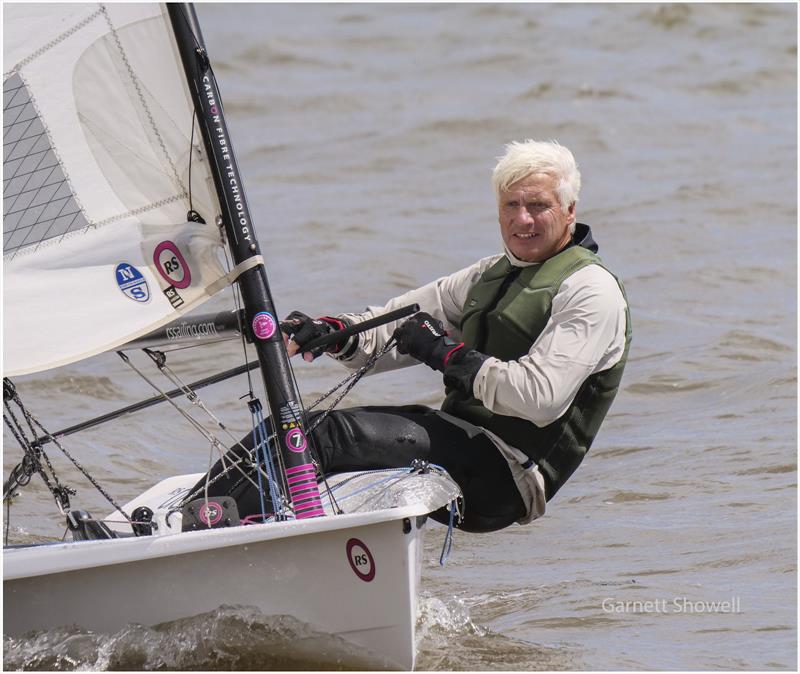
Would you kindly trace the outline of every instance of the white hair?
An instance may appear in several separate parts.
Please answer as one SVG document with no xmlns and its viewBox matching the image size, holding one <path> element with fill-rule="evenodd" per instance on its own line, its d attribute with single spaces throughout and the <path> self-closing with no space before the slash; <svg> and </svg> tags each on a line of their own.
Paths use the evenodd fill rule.
<svg viewBox="0 0 800 674">
<path fill-rule="evenodd" d="M 506 191 L 512 184 L 533 174 L 549 174 L 558 180 L 556 191 L 563 212 L 567 212 L 570 206 L 578 201 L 581 182 L 580 174 L 573 155 L 570 150 L 555 141 L 547 142 L 528 139 L 522 142 L 512 141 L 505 146 L 505 154 L 498 158 L 498 162 L 493 171 L 492 183 L 496 196 L 499 200 L 501 192 Z"/>
</svg>

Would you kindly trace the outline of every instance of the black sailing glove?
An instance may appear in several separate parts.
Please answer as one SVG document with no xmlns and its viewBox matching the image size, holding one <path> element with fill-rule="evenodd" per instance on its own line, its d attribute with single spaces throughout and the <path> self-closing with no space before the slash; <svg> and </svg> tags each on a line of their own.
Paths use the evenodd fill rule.
<svg viewBox="0 0 800 674">
<path fill-rule="evenodd" d="M 393 334 L 393 338 L 397 340 L 397 351 L 402 354 L 408 354 L 435 370 L 443 372 L 446 364 L 458 350 L 462 349 L 465 344 L 456 342 L 448 336 L 441 321 L 424 312 L 419 312 L 407 320 L 397 328 Z"/>
<path fill-rule="evenodd" d="M 469 396 L 473 396 L 473 385 L 478 371 L 488 356 L 473 349 L 462 348 L 453 354 L 445 366 L 444 371 L 444 383 L 446 387 L 457 388 Z"/>
<path fill-rule="evenodd" d="M 472 388 L 476 374 L 488 356 L 475 350 L 465 348 L 463 342 L 456 342 L 448 336 L 441 321 L 424 312 L 420 312 L 409 319 L 396 329 L 393 336 L 397 341 L 397 350 L 403 354 L 408 354 L 421 361 L 433 369 L 445 373 L 444 382 L 446 386 L 457 388 L 472 396 Z"/>
<path fill-rule="evenodd" d="M 301 353 L 306 353 L 303 346 L 313 340 L 345 327 L 344 323 L 338 319 L 330 317 L 323 317 L 314 319 L 299 311 L 292 311 L 280 324 L 281 331 L 297 344 Z M 309 351 L 314 359 L 326 352 L 334 353 L 338 352 L 342 345 L 338 343 L 326 348 L 318 347 Z"/>
</svg>

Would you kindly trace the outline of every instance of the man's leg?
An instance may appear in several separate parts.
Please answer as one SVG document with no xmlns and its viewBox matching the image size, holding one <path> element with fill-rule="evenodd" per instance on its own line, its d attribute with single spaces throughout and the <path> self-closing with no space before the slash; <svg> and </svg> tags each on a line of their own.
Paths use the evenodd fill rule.
<svg viewBox="0 0 800 674">
<path fill-rule="evenodd" d="M 465 509 L 462 530 L 477 532 L 490 531 L 506 527 L 525 515 L 526 510 L 506 460 L 493 443 L 476 427 L 459 420 L 454 423 L 440 412 L 427 407 L 415 406 L 373 406 L 344 409 L 332 412 L 315 432 L 313 437 L 323 470 L 327 474 L 385 467 L 407 467 L 417 458 L 443 467 L 461 488 L 464 495 Z M 438 521 L 448 521 L 446 508 L 432 515 Z"/>
<path fill-rule="evenodd" d="M 324 474 L 384 468 L 409 467 L 414 459 L 421 459 L 443 467 L 463 490 L 465 506 L 464 519 L 460 528 L 475 532 L 491 531 L 506 527 L 525 515 L 525 507 L 512 476 L 506 460 L 494 445 L 478 428 L 460 421 L 454 423 L 438 411 L 422 406 L 368 406 L 333 411 L 315 430 L 310 438 Z M 258 490 L 237 469 L 229 469 L 229 473 L 210 485 L 209 495 L 229 495 L 235 498 L 242 517 L 261 512 Z M 438 521 L 447 522 L 448 514 L 445 508 L 431 516 Z M 223 469 L 220 461 L 210 470 L 209 479 L 214 479 Z M 243 451 L 235 447 L 225 458 L 234 461 Z M 248 449 L 252 447 L 252 433 L 241 440 Z M 199 488 L 206 482 L 204 477 L 193 489 Z M 308 421 L 312 422 L 317 415 L 311 414 Z"/>
</svg>

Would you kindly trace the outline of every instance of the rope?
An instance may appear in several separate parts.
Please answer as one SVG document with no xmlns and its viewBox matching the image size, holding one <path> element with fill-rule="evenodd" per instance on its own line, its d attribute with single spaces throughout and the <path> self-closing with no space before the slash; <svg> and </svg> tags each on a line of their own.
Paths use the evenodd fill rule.
<svg viewBox="0 0 800 674">
<path fill-rule="evenodd" d="M 211 465 L 206 474 L 207 479 L 203 485 L 186 496 L 181 502 L 181 507 L 200 495 L 204 491 L 206 500 L 208 499 L 208 488 L 223 477 L 227 477 L 231 469 L 235 468 L 242 476 L 240 482 L 246 480 L 258 489 L 258 484 L 241 465 L 245 461 L 255 464 L 260 476 L 262 470 L 254 458 L 255 452 L 247 449 L 240 441 L 233 437 L 223 423 L 207 408 L 198 395 L 167 367 L 162 359 L 163 355 L 153 351 L 144 349 L 167 378 L 172 380 L 176 387 L 182 390 L 191 403 L 202 408 L 233 441 L 233 445 L 241 448 L 244 454 L 235 460 L 226 459 L 221 449 L 230 450 L 217 437 L 202 426 L 197 420 L 166 396 L 165 392 L 134 365 L 124 353 L 117 352 L 122 359 L 160 395 L 172 405 L 181 416 L 212 444 L 211 449 L 218 448 L 223 469 L 214 479 L 208 479 Z"/>
<path fill-rule="evenodd" d="M 4 486 L 4 500 L 11 500 L 18 486 L 26 486 L 34 473 L 38 473 L 56 501 L 57 506 L 62 513 L 69 509 L 69 496 L 76 494 L 75 490 L 61 484 L 47 455 L 36 437 L 36 433 L 31 431 L 35 438 L 33 442 L 29 440 L 6 399 L 5 404 L 4 422 L 22 448 L 24 453 L 23 461 L 14 468 Z M 44 458 L 50 473 L 49 477 L 39 458 Z M 18 398 L 14 397 L 13 400 L 22 408 Z M 55 488 L 50 480 L 51 475 L 56 485 Z"/>
<path fill-rule="evenodd" d="M 381 358 L 389 352 L 396 344 L 392 337 L 383 347 L 370 357 L 364 365 L 337 384 L 311 404 L 307 409 L 312 410 L 340 388 L 346 385 L 344 389 L 334 400 L 325 411 L 320 414 L 309 427 L 307 434 L 311 434 L 358 382 L 377 362 Z"/>
<path fill-rule="evenodd" d="M 4 533 L 4 545 L 8 545 L 8 538 L 10 526 L 10 514 L 11 500 L 7 499 L 5 502 L 6 506 L 5 520 Z"/>
<path fill-rule="evenodd" d="M 263 409 L 259 400 L 254 398 L 249 404 L 253 420 L 253 440 L 259 468 L 262 462 L 267 472 L 267 479 L 276 522 L 286 520 L 284 504 L 276 478 L 276 473 L 268 441 L 266 429 L 266 423 L 263 416 Z M 266 506 L 264 498 L 264 491 L 261 478 L 261 470 L 258 471 L 259 491 L 264 521 L 266 521 Z"/>
<path fill-rule="evenodd" d="M 54 436 L 47 431 L 34 415 L 27 410 L 12 385 L 9 381 L 4 387 L 4 403 L 9 416 L 13 420 L 14 426 L 8 423 L 8 418 L 4 413 L 4 419 L 34 466 L 55 498 L 60 511 L 64 514 L 69 510 L 69 495 L 77 493 L 72 489 L 64 486 L 59 482 L 49 458 L 38 440 L 39 435 L 36 428 L 50 441 L 54 443 L 66 457 L 87 479 L 109 503 L 129 521 L 129 517 L 122 508 L 99 483 L 66 449 Z M 38 439 L 32 442 L 28 440 L 8 401 L 13 401 L 20 409 L 33 436 Z M 39 460 L 39 456 L 43 457 L 57 487 L 52 487 Z M 15 425 L 17 433 L 14 432 Z"/>
<path fill-rule="evenodd" d="M 440 566 L 444 566 L 450 554 L 452 547 L 455 515 L 457 510 L 457 498 L 450 502 L 448 530 L 445 535 L 443 546 L 439 561 Z"/>
<path fill-rule="evenodd" d="M 369 490 L 380 485 L 394 480 L 398 483 L 409 475 L 412 469 L 408 468 L 409 469 L 395 469 L 405 473 L 404 475 L 398 476 L 393 475 L 371 483 L 359 489 L 344 496 L 339 499 L 342 502 L 354 496 Z M 366 501 L 362 506 L 366 505 Z"/>
<path fill-rule="evenodd" d="M 163 390 L 136 367 L 124 353 L 118 351 L 117 353 L 129 367 L 141 377 L 160 395 L 175 408 L 177 412 L 187 420 L 189 424 L 208 440 L 219 452 L 224 470 L 220 475 L 227 474 L 228 469 L 234 467 L 257 488 L 256 482 L 238 465 L 242 460 L 235 461 L 226 467 L 225 463 L 226 459 L 222 450 L 230 451 L 229 447 L 224 446 L 217 437 L 202 426 L 198 421 L 169 398 Z M 252 458 L 249 451 L 239 441 L 234 438 L 223 424 L 207 408 L 194 391 L 173 374 L 175 385 L 181 389 L 193 405 L 198 405 L 212 418 L 223 431 L 234 440 L 234 445 L 238 445 Z M 154 352 L 145 349 L 158 365 L 158 357 L 154 357 Z M 171 374 L 164 372 L 165 366 L 160 365 L 160 369 L 169 379 Z M 208 486 L 214 481 L 207 481 Z M 200 493 L 197 489 L 194 494 Z"/>
</svg>

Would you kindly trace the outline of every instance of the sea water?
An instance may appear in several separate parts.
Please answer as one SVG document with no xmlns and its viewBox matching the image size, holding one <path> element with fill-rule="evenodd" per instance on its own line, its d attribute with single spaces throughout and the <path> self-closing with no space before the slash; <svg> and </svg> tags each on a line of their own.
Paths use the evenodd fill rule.
<svg viewBox="0 0 800 674">
<path fill-rule="evenodd" d="M 315 315 L 363 309 L 501 250 L 489 178 L 495 159 L 511 139 L 556 139 L 574 150 L 583 175 L 578 219 L 591 225 L 604 260 L 627 285 L 635 335 L 621 391 L 587 459 L 537 522 L 488 535 L 457 533 L 446 567 L 437 564 L 445 529 L 433 525 L 426 544 L 418 624 L 420 669 L 794 669 L 796 664 L 796 420 L 797 60 L 796 9 L 793 5 L 367 4 L 313 5 L 203 4 L 198 7 L 280 314 L 296 309 Z M 354 662 L 307 626 L 228 606 L 213 616 L 101 635 L 68 629 L 4 641 L 5 668 L 225 669 L 352 668 Z M 210 447 L 164 405 L 69 438 L 66 444 L 120 502 L 132 498 L 163 476 L 206 469 Z M 112 354 L 15 382 L 33 412 L 54 430 L 150 395 L 150 390 Z M 441 376 L 420 367 L 362 380 L 344 404 L 438 403 L 442 400 Z M 60 539 L 64 524 L 37 477 L 11 508 L 11 542 Z M 170 354 L 170 362 L 189 381 L 241 362 L 241 346 L 230 344 Z M 248 382 L 242 377 L 202 391 L 202 399 L 236 432 L 246 431 L 248 419 L 240 401 Z M 295 367 L 301 389 L 310 401 L 343 376 L 334 362 L 321 359 Z M 72 503 L 101 514 L 108 504 L 51 448 L 64 483 L 80 488 Z M 21 459 L 12 437 L 5 435 L 4 473 Z M 232 306 L 227 293 L 205 306 L 210 311 Z M 200 648 L 196 634 L 201 624 L 209 627 Z M 310 647 L 293 651 L 285 646 L 294 639 Z"/>
</svg>

